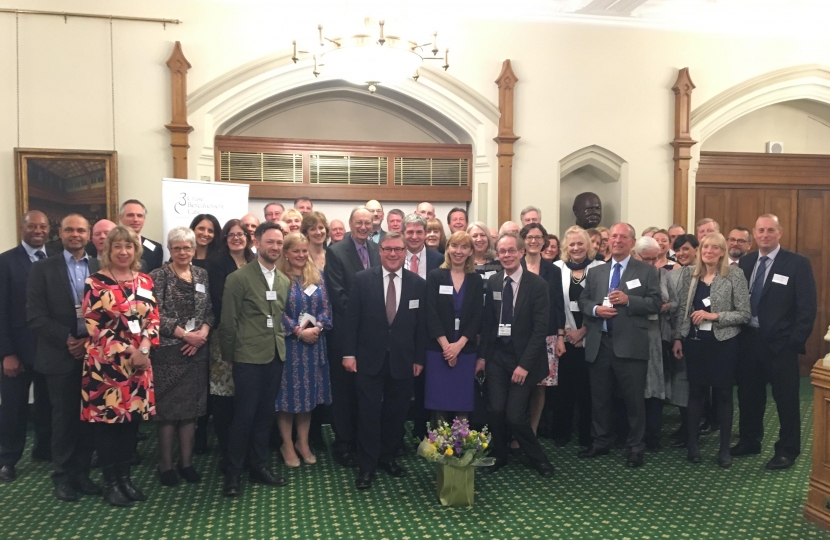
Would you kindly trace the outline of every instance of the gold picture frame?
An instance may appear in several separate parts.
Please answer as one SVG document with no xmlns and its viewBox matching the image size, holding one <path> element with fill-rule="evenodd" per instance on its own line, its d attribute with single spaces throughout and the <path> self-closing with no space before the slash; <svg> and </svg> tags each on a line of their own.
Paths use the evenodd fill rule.
<svg viewBox="0 0 830 540">
<path fill-rule="evenodd" d="M 107 151 L 14 148 L 17 223 L 19 231 L 23 215 L 30 210 L 41 210 L 49 217 L 50 229 L 49 242 L 57 242 L 57 230 L 64 215 L 71 213 L 79 213 L 89 219 L 91 227 L 97 220 L 104 218 L 117 222 L 118 198 L 117 151 Z"/>
</svg>

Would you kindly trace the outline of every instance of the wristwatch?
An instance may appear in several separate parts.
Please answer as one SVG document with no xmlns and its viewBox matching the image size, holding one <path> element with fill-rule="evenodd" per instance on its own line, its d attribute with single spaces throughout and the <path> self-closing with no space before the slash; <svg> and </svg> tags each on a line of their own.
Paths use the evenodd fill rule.
<svg viewBox="0 0 830 540">
<path fill-rule="evenodd" d="M 149 347 L 140 347 L 139 350 L 140 353 L 144 355 L 149 355 L 150 349 Z"/>
</svg>

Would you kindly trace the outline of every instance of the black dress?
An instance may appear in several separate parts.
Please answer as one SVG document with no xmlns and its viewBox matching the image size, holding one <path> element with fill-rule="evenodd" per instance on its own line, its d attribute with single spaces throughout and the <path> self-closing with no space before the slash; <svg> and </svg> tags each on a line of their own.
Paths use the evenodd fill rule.
<svg viewBox="0 0 830 540">
<path fill-rule="evenodd" d="M 687 374 L 690 385 L 722 387 L 730 387 L 734 385 L 735 381 L 738 352 L 738 341 L 737 336 L 724 341 L 718 341 L 711 330 L 701 330 L 693 326 L 684 342 L 684 349 L 687 367 Z M 710 286 L 702 282 L 698 281 L 691 312 L 702 310 L 711 312 L 710 307 L 704 305 L 704 300 L 710 297 Z"/>
</svg>

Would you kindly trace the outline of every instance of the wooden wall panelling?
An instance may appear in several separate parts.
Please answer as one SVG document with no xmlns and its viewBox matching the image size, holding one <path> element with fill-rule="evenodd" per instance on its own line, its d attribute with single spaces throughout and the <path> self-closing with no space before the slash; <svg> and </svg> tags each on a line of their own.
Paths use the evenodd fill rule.
<svg viewBox="0 0 830 540">
<path fill-rule="evenodd" d="M 673 222 L 686 226 L 688 219 L 689 168 L 691 157 L 691 149 L 696 143 L 690 136 L 691 94 L 695 87 L 690 77 L 688 68 L 681 68 L 678 73 L 678 77 L 672 89 L 675 95 L 674 139 L 671 144 L 674 149 L 674 193 Z"/>
<path fill-rule="evenodd" d="M 171 78 L 171 89 L 172 119 L 170 123 L 165 126 L 171 133 L 171 146 L 173 150 L 173 177 L 184 179 L 188 178 L 187 155 L 189 147 L 188 135 L 194 128 L 187 123 L 187 107 L 186 103 L 187 93 L 187 72 L 191 65 L 184 56 L 180 42 L 176 41 L 171 55 L 166 63 L 170 70 Z"/>
<path fill-rule="evenodd" d="M 815 360 L 824 356 L 830 349 L 830 345 L 822 339 L 830 323 L 830 190 L 799 190 L 798 195 L 798 208 L 797 251 L 809 259 L 813 268 L 818 294 L 817 303 L 818 309 L 813 331 L 807 345 L 807 354 L 801 358 L 804 363 L 803 368 L 811 367 Z"/>
<path fill-rule="evenodd" d="M 501 73 L 495 82 L 499 90 L 499 108 L 500 112 L 498 136 L 494 138 L 498 145 L 497 155 L 498 161 L 498 221 L 497 226 L 512 219 L 512 167 L 514 154 L 513 150 L 514 144 L 520 137 L 516 136 L 513 131 L 514 107 L 514 86 L 518 80 L 512 69 L 511 63 L 509 59 L 503 62 Z"/>
<path fill-rule="evenodd" d="M 797 249 L 798 215 L 798 190 L 792 189 L 768 189 L 764 191 L 764 213 L 771 213 L 777 216 L 783 229 L 780 243 L 785 249 L 793 251 Z"/>
</svg>

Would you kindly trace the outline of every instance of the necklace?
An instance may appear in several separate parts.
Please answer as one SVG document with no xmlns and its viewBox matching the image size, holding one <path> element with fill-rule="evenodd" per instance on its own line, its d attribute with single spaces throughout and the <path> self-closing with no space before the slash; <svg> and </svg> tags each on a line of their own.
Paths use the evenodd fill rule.
<svg viewBox="0 0 830 540">
<path fill-rule="evenodd" d="M 172 264 L 169 265 L 171 269 L 178 278 L 188 283 L 191 283 L 193 278 L 192 279 L 192 274 L 191 272 L 189 276 L 185 277 L 179 274 L 178 272 Z"/>
</svg>

